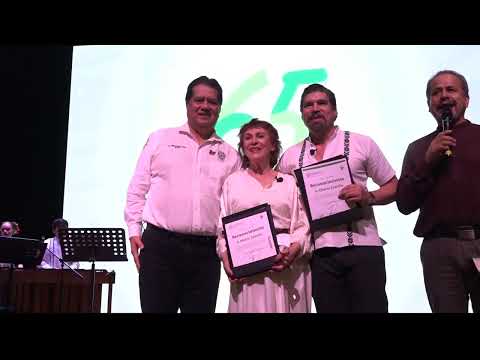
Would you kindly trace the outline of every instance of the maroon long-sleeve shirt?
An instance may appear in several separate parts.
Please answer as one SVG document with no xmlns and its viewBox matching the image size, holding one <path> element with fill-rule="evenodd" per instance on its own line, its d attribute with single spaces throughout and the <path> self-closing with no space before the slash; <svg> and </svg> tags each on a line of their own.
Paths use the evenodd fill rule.
<svg viewBox="0 0 480 360">
<path fill-rule="evenodd" d="M 410 144 L 407 149 L 403 163 L 402 171 L 397 190 L 397 207 L 404 215 L 420 209 L 419 216 L 413 233 L 419 237 L 424 237 L 435 231 L 461 225 L 480 225 L 480 126 L 467 121 L 452 128 L 452 135 L 456 140 L 456 146 L 452 149 L 453 155 L 443 159 L 432 169 L 428 169 L 425 160 L 425 154 L 431 142 L 439 132 L 440 129 Z"/>
</svg>

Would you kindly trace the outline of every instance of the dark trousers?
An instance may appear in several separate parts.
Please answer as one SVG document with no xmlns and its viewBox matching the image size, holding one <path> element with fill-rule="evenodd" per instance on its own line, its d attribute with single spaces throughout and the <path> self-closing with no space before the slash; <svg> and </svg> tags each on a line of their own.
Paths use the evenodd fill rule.
<svg viewBox="0 0 480 360">
<path fill-rule="evenodd" d="M 443 238 L 435 238 L 425 239 L 422 244 L 420 253 L 423 269 L 425 286 L 429 302 L 432 312 L 437 313 L 443 312 L 454 313 L 464 313 L 468 312 L 468 302 L 470 297 L 472 304 L 472 308 L 475 313 L 480 312 L 480 275 L 473 262 L 472 257 L 480 257 L 480 239 L 472 240 L 461 240 L 454 238 Z"/>
<path fill-rule="evenodd" d="M 179 308 L 182 313 L 213 313 L 215 309 L 220 277 L 220 262 L 217 256 L 215 238 L 211 237 L 188 235 L 175 233 L 155 227 L 149 224 L 142 236 L 144 247 L 140 254 L 139 288 L 142 312 L 147 313 L 177 313 Z"/>
<path fill-rule="evenodd" d="M 388 302 L 385 290 L 386 278 L 384 249 L 380 246 L 350 246 L 342 248 L 324 248 L 315 250 L 311 259 L 312 281 L 312 293 L 317 313 L 388 313 Z"/>
</svg>

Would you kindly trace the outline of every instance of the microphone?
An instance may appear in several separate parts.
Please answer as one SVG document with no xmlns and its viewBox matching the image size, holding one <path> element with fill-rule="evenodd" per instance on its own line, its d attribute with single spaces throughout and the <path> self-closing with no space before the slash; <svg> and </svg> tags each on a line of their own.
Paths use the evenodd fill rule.
<svg viewBox="0 0 480 360">
<path fill-rule="evenodd" d="M 280 183 L 283 182 L 283 177 L 276 176 L 275 179 L 276 181 Z"/>
<path fill-rule="evenodd" d="M 442 130 L 443 131 L 450 130 L 452 121 L 452 113 L 449 105 L 447 105 L 443 107 L 441 118 Z M 448 148 L 445 152 L 446 157 L 447 156 L 451 156 L 452 154 L 452 150 Z"/>
</svg>

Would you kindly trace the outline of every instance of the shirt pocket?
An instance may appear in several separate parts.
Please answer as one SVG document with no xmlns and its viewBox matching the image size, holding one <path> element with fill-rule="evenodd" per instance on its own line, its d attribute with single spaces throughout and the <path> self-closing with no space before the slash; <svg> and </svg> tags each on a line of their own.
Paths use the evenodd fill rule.
<svg viewBox="0 0 480 360">
<path fill-rule="evenodd" d="M 170 144 L 160 144 L 152 157 L 151 164 L 151 173 L 153 178 L 158 177 L 166 179 L 172 176 L 179 176 L 183 167 L 188 166 L 187 164 L 191 164 L 192 160 L 190 155 L 186 146 Z"/>
<path fill-rule="evenodd" d="M 223 161 L 218 160 L 220 159 L 212 159 L 206 164 L 201 169 L 202 173 L 205 177 L 205 181 L 208 183 L 208 187 L 215 193 L 220 196 L 223 184 L 229 174 L 228 173 L 228 169 L 227 164 Z"/>
</svg>

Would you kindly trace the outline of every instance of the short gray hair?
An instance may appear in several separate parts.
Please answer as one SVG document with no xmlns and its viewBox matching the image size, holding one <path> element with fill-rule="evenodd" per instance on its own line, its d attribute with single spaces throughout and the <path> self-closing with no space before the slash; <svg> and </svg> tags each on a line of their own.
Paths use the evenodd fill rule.
<svg viewBox="0 0 480 360">
<path fill-rule="evenodd" d="M 433 80 L 437 77 L 441 75 L 446 74 L 452 75 L 456 77 L 460 80 L 462 87 L 463 90 L 466 97 L 469 98 L 469 91 L 468 84 L 464 76 L 461 74 L 455 71 L 451 70 L 443 70 L 438 72 L 430 78 L 427 84 L 426 92 L 427 100 L 430 98 L 431 94 L 431 88 Z"/>
</svg>

